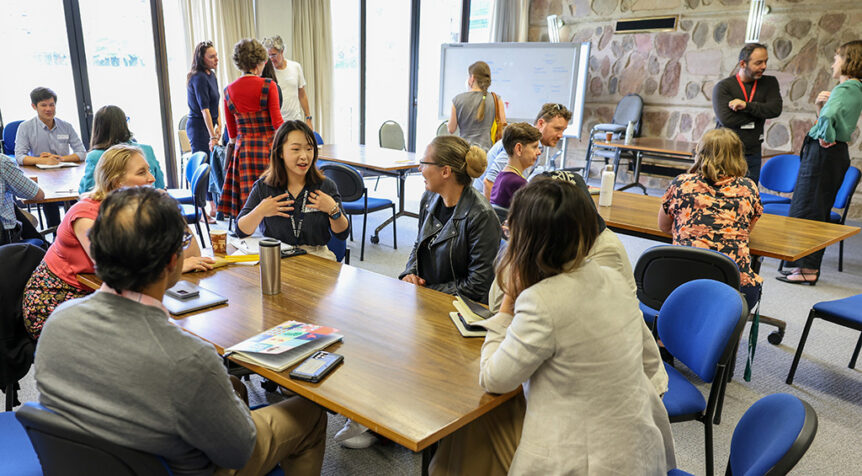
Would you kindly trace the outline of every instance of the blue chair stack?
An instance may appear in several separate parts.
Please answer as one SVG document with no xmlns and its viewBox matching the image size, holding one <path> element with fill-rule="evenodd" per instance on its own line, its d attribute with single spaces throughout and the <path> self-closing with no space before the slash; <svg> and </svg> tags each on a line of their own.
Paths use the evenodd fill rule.
<svg viewBox="0 0 862 476">
<path fill-rule="evenodd" d="M 785 154 L 770 158 L 763 166 L 761 170 L 760 180 L 760 184 L 770 190 L 783 193 L 790 193 L 794 191 L 800 165 L 800 159 L 799 155 Z M 791 198 L 761 191 L 760 195 L 762 204 L 785 203 L 789 205 Z"/>
<path fill-rule="evenodd" d="M 205 213 L 206 195 L 209 183 L 210 166 L 206 163 L 202 163 L 196 169 L 192 177 L 191 186 L 193 202 L 191 205 L 187 204 L 181 204 L 182 213 L 188 224 L 194 224 L 198 233 L 200 239 L 201 247 L 205 247 L 206 242 L 200 226 L 200 222 Z M 209 225 L 207 221 L 203 220 L 209 235 Z"/>
<path fill-rule="evenodd" d="M 168 189 L 167 192 L 170 195 L 181 204 L 194 204 L 194 199 L 192 181 L 195 173 L 201 164 L 206 161 L 206 154 L 203 152 L 196 152 L 189 157 L 188 161 L 185 165 L 185 178 L 190 187 L 188 190 L 184 189 Z"/>
</svg>

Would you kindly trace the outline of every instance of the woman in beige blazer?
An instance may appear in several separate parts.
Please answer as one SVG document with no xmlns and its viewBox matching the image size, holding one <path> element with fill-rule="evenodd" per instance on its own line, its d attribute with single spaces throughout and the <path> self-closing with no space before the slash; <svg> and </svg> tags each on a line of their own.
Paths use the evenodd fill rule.
<svg viewBox="0 0 862 476">
<path fill-rule="evenodd" d="M 659 395 L 643 366 L 644 347 L 656 345 L 643 331 L 643 319 L 628 281 L 620 272 L 587 258 L 600 233 L 589 195 L 570 184 L 552 179 L 532 182 L 516 194 L 509 215 L 511 240 L 497 271 L 504 291 L 500 312 L 483 324 L 488 330 L 480 361 L 480 385 L 491 393 L 505 393 L 523 385 L 527 410 L 508 474 L 664 474 L 675 465 L 669 420 Z M 496 444 L 500 432 L 510 431 L 517 419 L 505 414 L 501 421 L 481 425 L 488 433 L 487 441 Z M 451 461 L 434 461 L 431 469 L 444 474 L 455 468 Z"/>
</svg>

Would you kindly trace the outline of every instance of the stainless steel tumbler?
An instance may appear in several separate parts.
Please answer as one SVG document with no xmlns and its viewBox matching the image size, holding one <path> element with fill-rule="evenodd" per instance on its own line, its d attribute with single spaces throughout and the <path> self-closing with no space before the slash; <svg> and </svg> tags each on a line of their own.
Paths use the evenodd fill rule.
<svg viewBox="0 0 862 476">
<path fill-rule="evenodd" d="M 280 271 L 281 273 L 281 256 L 280 241 L 272 238 L 265 238 L 260 240 L 259 244 L 261 285 L 263 295 L 270 295 L 279 294 L 281 290 Z"/>
</svg>

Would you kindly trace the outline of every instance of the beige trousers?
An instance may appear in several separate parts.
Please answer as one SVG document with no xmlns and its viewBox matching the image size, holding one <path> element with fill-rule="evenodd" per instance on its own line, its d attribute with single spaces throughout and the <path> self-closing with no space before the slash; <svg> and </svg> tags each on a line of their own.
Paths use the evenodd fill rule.
<svg viewBox="0 0 862 476">
<path fill-rule="evenodd" d="M 299 248 L 303 249 L 309 254 L 315 255 L 332 261 L 337 261 L 335 254 L 325 245 L 300 245 Z"/>
<path fill-rule="evenodd" d="M 252 411 L 251 415 L 257 431 L 256 443 L 252 455 L 243 468 L 238 470 L 218 468 L 215 475 L 265 475 L 279 463 L 285 475 L 320 475 L 325 449 L 325 438 L 327 423 L 327 417 L 324 409 L 312 402 L 299 397 L 293 397 L 284 401 Z"/>
</svg>

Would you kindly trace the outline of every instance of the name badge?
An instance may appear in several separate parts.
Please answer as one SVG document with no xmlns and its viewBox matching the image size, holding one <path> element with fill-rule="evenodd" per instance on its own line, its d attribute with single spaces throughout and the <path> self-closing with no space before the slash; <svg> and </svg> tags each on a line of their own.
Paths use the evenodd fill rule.
<svg viewBox="0 0 862 476">
<path fill-rule="evenodd" d="M 58 140 L 64 140 L 68 141 L 69 139 L 69 135 L 67 134 L 58 134 L 57 136 Z"/>
<path fill-rule="evenodd" d="M 755 127 L 755 123 L 753 122 L 751 122 L 740 126 L 740 129 L 748 130 L 756 128 Z"/>
<path fill-rule="evenodd" d="M 303 208 L 302 212 L 305 213 L 314 213 L 318 212 L 323 213 L 322 211 L 315 208 L 311 208 L 307 203 Z"/>
</svg>

